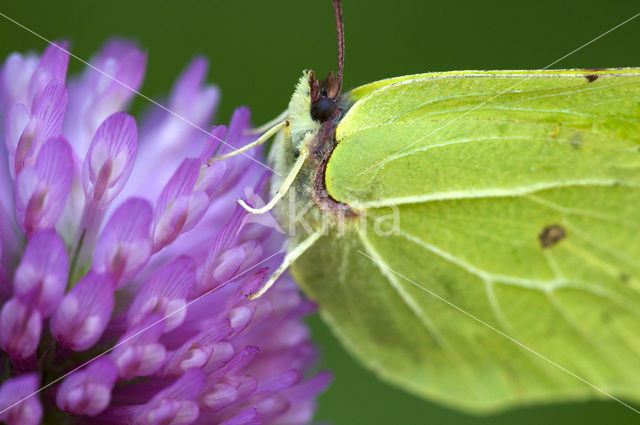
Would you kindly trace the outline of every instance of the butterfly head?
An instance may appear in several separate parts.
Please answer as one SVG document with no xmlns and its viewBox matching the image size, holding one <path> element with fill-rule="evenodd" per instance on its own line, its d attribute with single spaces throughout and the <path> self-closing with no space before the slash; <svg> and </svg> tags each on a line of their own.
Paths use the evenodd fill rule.
<svg viewBox="0 0 640 425">
<path fill-rule="evenodd" d="M 308 146 L 314 136 L 323 128 L 335 127 L 346 108 L 347 103 L 341 94 L 343 78 L 344 54 L 344 37 L 341 5 L 340 0 L 332 0 L 334 9 L 337 33 L 337 73 L 331 73 L 322 81 L 317 80 L 313 71 L 308 70 L 304 71 L 288 107 L 289 114 L 288 118 L 291 126 L 291 137 L 292 145 L 299 151 Z"/>
</svg>

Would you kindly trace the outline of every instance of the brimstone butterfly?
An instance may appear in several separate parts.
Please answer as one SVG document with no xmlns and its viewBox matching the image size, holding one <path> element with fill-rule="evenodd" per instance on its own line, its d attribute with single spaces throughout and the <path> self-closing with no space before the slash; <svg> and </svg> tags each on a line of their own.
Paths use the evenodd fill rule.
<svg viewBox="0 0 640 425">
<path fill-rule="evenodd" d="M 263 291 L 288 267 L 306 293 L 319 304 L 323 316 L 347 348 L 380 377 L 418 395 L 479 412 L 524 403 L 571 400 L 608 395 L 640 400 L 640 187 L 640 69 L 445 72 L 406 76 L 375 82 L 342 94 L 342 32 L 339 0 L 333 0 L 338 20 L 339 50 L 338 73 L 319 83 L 312 72 L 304 71 L 285 114 L 285 120 L 269 130 L 256 144 L 279 132 L 270 157 L 276 170 L 286 178 L 273 177 L 273 187 L 278 188 L 268 206 L 248 210 L 260 214 L 275 206 L 283 227 L 292 230 L 288 254 Z"/>
</svg>

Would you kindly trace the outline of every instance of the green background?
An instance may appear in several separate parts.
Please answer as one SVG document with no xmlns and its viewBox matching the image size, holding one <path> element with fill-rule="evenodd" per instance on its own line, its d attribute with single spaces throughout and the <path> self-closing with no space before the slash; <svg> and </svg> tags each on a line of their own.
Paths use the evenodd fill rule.
<svg viewBox="0 0 640 425">
<path fill-rule="evenodd" d="M 235 106 L 243 104 L 251 107 L 256 125 L 269 120 L 284 110 L 302 69 L 314 69 L 320 77 L 335 68 L 335 29 L 329 0 L 184 1 L 180 2 L 144 1 L 5 1 L 0 2 L 0 11 L 50 39 L 68 38 L 72 43 L 72 52 L 87 60 L 109 36 L 118 35 L 136 39 L 148 53 L 147 77 L 141 91 L 150 97 L 160 97 L 167 93 L 175 77 L 194 54 L 203 54 L 211 60 L 210 79 L 221 87 L 223 97 L 217 122 L 226 122 Z M 639 1 L 474 1 L 344 0 L 346 42 L 345 89 L 386 77 L 422 72 L 461 69 L 522 69 L 543 68 L 639 12 Z M 486 417 L 469 416 L 413 397 L 379 382 L 348 357 L 316 316 L 310 319 L 316 340 L 323 350 L 322 367 L 332 369 L 336 376 L 331 389 L 321 397 L 317 418 L 337 425 L 492 424 L 628 424 L 640 422 L 640 416 L 613 401 L 530 407 Z M 640 17 L 557 63 L 553 68 L 640 66 Z M 42 50 L 46 44 L 41 40 L 0 16 L 0 56 L 19 50 Z M 144 100 L 137 98 L 133 109 L 138 111 L 147 106 Z M 84 67 L 72 59 L 69 72 L 74 73 Z"/>
</svg>

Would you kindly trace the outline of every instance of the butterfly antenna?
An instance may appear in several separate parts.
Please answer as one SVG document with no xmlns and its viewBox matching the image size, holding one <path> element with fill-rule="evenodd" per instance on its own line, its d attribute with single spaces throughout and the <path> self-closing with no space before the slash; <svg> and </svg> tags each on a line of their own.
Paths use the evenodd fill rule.
<svg viewBox="0 0 640 425">
<path fill-rule="evenodd" d="M 270 139 L 274 135 L 284 128 L 286 129 L 290 125 L 288 119 L 275 125 L 269 129 L 261 136 L 255 141 L 231 152 L 227 154 L 211 158 L 207 162 L 207 166 L 214 162 L 236 156 L 241 154 L 248 150 L 260 145 L 264 143 Z"/>
<path fill-rule="evenodd" d="M 286 178 L 274 197 L 264 206 L 260 208 L 254 208 L 250 206 L 242 199 L 241 199 L 236 202 L 247 211 L 254 214 L 262 214 L 268 212 L 276 205 L 278 201 L 282 199 L 289 189 L 297 176 L 305 161 L 309 154 L 305 148 L 299 155 L 291 171 Z"/>
<path fill-rule="evenodd" d="M 343 78 L 344 58 L 344 51 L 345 47 L 344 38 L 344 30 L 342 13 L 341 0 L 333 0 L 333 4 L 336 24 L 337 36 L 337 64 L 338 86 L 338 93 L 340 93 L 342 89 Z"/>
</svg>

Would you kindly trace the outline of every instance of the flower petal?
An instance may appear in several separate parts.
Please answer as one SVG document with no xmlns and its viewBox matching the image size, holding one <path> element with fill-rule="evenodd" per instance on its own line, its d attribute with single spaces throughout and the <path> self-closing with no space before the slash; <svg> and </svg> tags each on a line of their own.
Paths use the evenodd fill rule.
<svg viewBox="0 0 640 425">
<path fill-rule="evenodd" d="M 39 96 L 35 99 L 30 121 L 24 129 L 16 145 L 13 159 L 15 174 L 19 174 L 22 169 L 35 163 L 42 147 L 51 138 L 57 137 L 60 135 L 68 97 L 64 84 L 56 80 L 49 83 L 43 90 Z M 14 141 L 8 141 L 12 146 Z"/>
<path fill-rule="evenodd" d="M 174 425 L 187 425 L 193 423 L 198 418 L 199 410 L 197 399 L 200 395 L 204 384 L 204 375 L 199 371 L 189 371 L 177 380 L 174 384 L 158 393 L 147 403 L 141 407 L 135 416 L 134 423 L 142 425 L 164 423 Z"/>
<path fill-rule="evenodd" d="M 31 114 L 26 105 L 18 103 L 14 105 L 8 110 L 5 121 L 5 142 L 9 156 L 9 163 L 11 171 L 11 175 L 15 177 L 15 154 L 20 138 L 31 119 Z"/>
<path fill-rule="evenodd" d="M 73 171 L 71 150 L 64 138 L 60 137 L 48 141 L 42 149 L 34 166 L 24 169 L 18 176 L 14 185 L 16 217 L 23 230 L 29 235 L 38 230 L 53 228 L 64 208 L 69 193 Z"/>
<path fill-rule="evenodd" d="M 207 209 L 209 202 L 208 196 L 203 191 L 198 191 L 177 198 L 160 218 L 156 223 L 153 236 L 154 251 L 158 251 L 175 240 L 180 234 L 192 229 L 199 221 L 203 216 Z"/>
<path fill-rule="evenodd" d="M 43 409 L 38 396 L 36 392 L 39 386 L 39 379 L 36 374 L 26 374 L 5 380 L 0 388 L 0 410 L 4 411 L 0 416 L 0 420 L 4 421 L 8 425 L 36 425 L 40 424 L 43 414 Z"/>
<path fill-rule="evenodd" d="M 245 399 L 254 393 L 258 386 L 258 381 L 256 377 L 249 375 L 243 375 L 235 377 L 226 378 L 206 390 L 202 398 L 202 402 L 211 412 L 215 412 L 224 408 L 233 403 L 237 403 Z"/>
<path fill-rule="evenodd" d="M 278 392 L 297 384 L 302 381 L 303 375 L 300 371 L 293 369 L 263 380 L 259 384 L 257 391 L 258 394 L 261 394 Z"/>
<path fill-rule="evenodd" d="M 28 242 L 20 264 L 15 272 L 13 287 L 15 296 L 24 302 L 29 303 L 39 309 L 42 313 L 43 318 L 49 317 L 64 295 L 68 274 L 68 262 L 64 243 L 54 230 L 47 230 L 36 233 Z"/>
<path fill-rule="evenodd" d="M 29 101 L 36 99 L 47 85 L 52 81 L 56 81 L 63 84 L 66 78 L 67 66 L 68 68 L 69 54 L 65 51 L 68 47 L 67 41 L 49 43 L 41 57 L 38 64 L 32 75 L 28 90 L 28 97 Z"/>
<path fill-rule="evenodd" d="M 101 356 L 86 367 L 81 370 L 75 372 L 65 378 L 58 388 L 56 394 L 56 404 L 60 409 L 74 414 L 83 415 L 94 416 L 105 410 L 108 406 L 111 400 L 111 393 L 117 377 L 117 371 L 116 367 L 108 356 Z"/>
<path fill-rule="evenodd" d="M 263 421 L 261 417 L 258 413 L 257 409 L 253 408 L 250 408 L 220 423 L 219 425 L 259 425 L 263 423 Z"/>
<path fill-rule="evenodd" d="M 0 70 L 0 92 L 4 99 L 6 105 L 12 105 L 18 103 L 31 105 L 31 101 L 27 99 L 27 89 L 33 73 L 37 66 L 39 60 L 37 56 L 31 53 L 25 54 L 13 53 L 8 56 Z"/>
<path fill-rule="evenodd" d="M 162 191 L 156 205 L 154 213 L 154 223 L 153 240 L 154 252 L 158 251 L 176 239 L 178 235 L 191 229 L 197 224 L 206 211 L 209 204 L 209 198 L 204 191 L 193 191 L 199 173 L 200 161 L 196 158 L 190 158 L 183 161 Z"/>
<path fill-rule="evenodd" d="M 187 195 L 192 192 L 198 177 L 200 163 L 199 159 L 191 158 L 184 160 L 176 170 L 161 192 L 156 205 L 154 219 L 158 220 L 175 200 L 183 195 Z"/>
<path fill-rule="evenodd" d="M 152 217 L 152 208 L 148 201 L 138 198 L 131 198 L 125 202 L 114 212 L 100 235 L 94 251 L 92 267 L 98 273 L 110 273 L 117 288 L 120 288 L 144 266 L 149 258 L 151 251 L 151 245 L 149 234 Z"/>
<path fill-rule="evenodd" d="M 157 342 L 163 332 L 165 324 L 160 315 L 152 314 L 139 324 L 128 331 L 118 342 L 111 356 L 118 369 L 118 375 L 121 379 L 129 380 L 139 376 L 148 376 L 157 372 L 164 364 L 167 356 L 164 345 Z"/>
<path fill-rule="evenodd" d="M 210 262 L 207 266 L 203 282 L 204 286 L 200 289 L 202 294 L 234 278 L 244 271 L 256 264 L 263 254 L 262 246 L 257 241 L 247 241 L 238 246 L 222 251 L 216 258 L 210 258 Z"/>
<path fill-rule="evenodd" d="M 108 276 L 90 272 L 76 284 L 69 293 L 65 295 L 52 316 L 50 325 L 53 336 L 65 346 L 75 351 L 83 351 L 95 344 L 103 332 L 110 318 L 114 305 L 114 294 L 113 283 Z"/>
<path fill-rule="evenodd" d="M 215 126 L 212 130 L 206 144 L 200 157 L 201 165 L 200 170 L 194 190 L 202 190 L 211 198 L 219 193 L 224 181 L 227 179 L 226 172 L 228 166 L 226 161 L 217 161 L 207 165 L 207 161 L 214 156 L 215 149 L 220 145 L 220 140 L 224 140 L 226 131 L 226 126 Z"/>
<path fill-rule="evenodd" d="M 181 115 L 187 117 L 198 125 L 203 125 L 205 121 L 213 112 L 218 103 L 219 95 L 219 90 L 214 86 L 207 86 L 201 87 L 205 79 L 208 66 L 207 60 L 202 57 L 196 57 L 188 66 L 185 71 L 181 74 L 172 91 L 169 101 L 169 108 Z"/>
<path fill-rule="evenodd" d="M 132 302 L 128 312 L 127 321 L 130 327 L 139 324 L 150 314 L 157 314 L 166 319 L 164 323 L 166 333 L 183 323 L 187 311 L 185 307 L 187 298 L 196 280 L 195 261 L 188 256 L 181 256 L 156 271 L 143 286 L 137 294 Z"/>
<path fill-rule="evenodd" d="M 107 118 L 99 127 L 94 136 L 84 161 L 82 175 L 83 187 L 87 200 L 97 203 L 103 207 L 110 203 L 119 193 L 125 184 L 132 169 L 137 149 L 137 128 L 135 120 L 130 115 L 123 113 L 115 113 Z"/>
<path fill-rule="evenodd" d="M 265 170 L 260 167 L 246 167 L 247 157 L 254 158 L 262 158 L 263 147 L 257 147 L 243 155 L 239 155 L 225 160 L 225 178 L 217 187 L 217 194 L 220 195 L 234 187 L 245 185 L 243 182 L 249 181 L 253 182 Z M 251 128 L 250 121 L 250 112 L 248 108 L 244 107 L 240 107 L 235 109 L 231 119 L 225 141 L 220 150 L 220 154 L 226 154 L 231 152 L 256 140 L 257 136 L 247 131 Z"/>
<path fill-rule="evenodd" d="M 15 297 L 4 304 L 0 313 L 0 345 L 13 359 L 25 359 L 34 354 L 39 343 L 42 327 L 42 317 L 38 309 L 24 303 Z"/>
<path fill-rule="evenodd" d="M 88 68 L 80 78 L 69 85 L 70 96 L 68 117 L 65 121 L 64 132 L 80 156 L 85 157 L 92 136 L 103 121 L 113 113 L 124 110 L 141 85 L 144 76 L 146 64 L 146 55 L 138 49 L 135 44 L 127 41 L 115 39 L 106 43 L 95 57 L 91 59 L 91 64 L 103 72 L 99 72 L 92 68 Z"/>
<path fill-rule="evenodd" d="M 222 361 L 228 361 L 231 357 L 233 353 L 233 348 L 226 345 L 218 345 L 221 340 L 230 335 L 234 331 L 229 327 L 222 324 L 221 325 L 212 327 L 201 332 L 184 343 L 177 349 L 172 352 L 168 357 L 163 371 L 163 375 L 172 376 L 178 376 L 190 369 L 201 368 L 211 364 L 211 361 L 220 361 L 220 356 L 223 357 Z"/>
<path fill-rule="evenodd" d="M 226 363 L 218 369 L 212 372 L 207 376 L 208 382 L 215 382 L 228 375 L 233 375 L 241 370 L 252 362 L 260 352 L 259 348 L 255 346 L 247 346 L 242 349 Z"/>
</svg>

